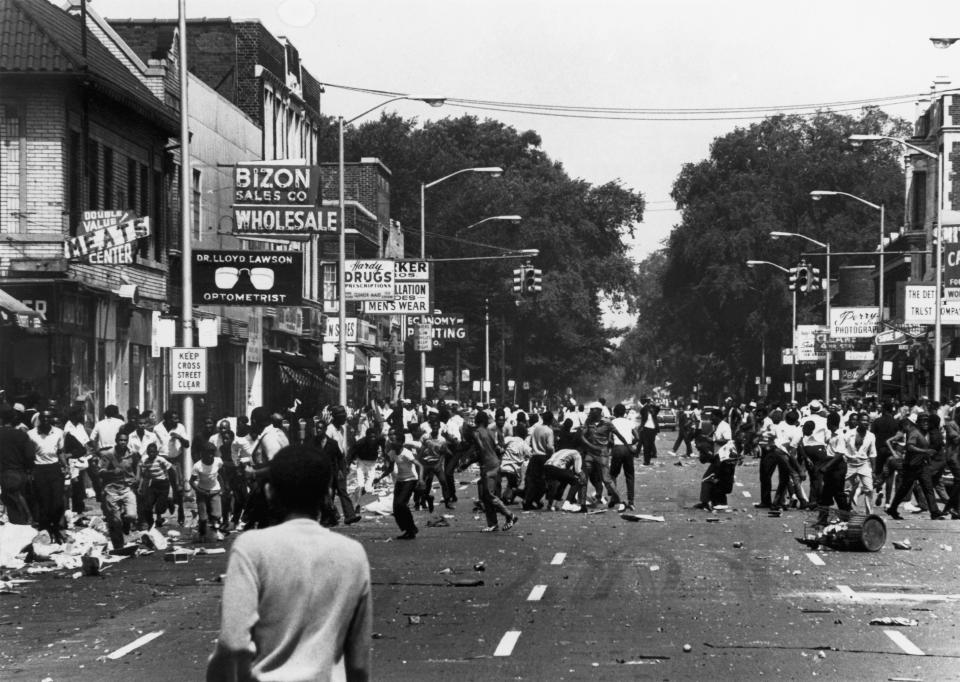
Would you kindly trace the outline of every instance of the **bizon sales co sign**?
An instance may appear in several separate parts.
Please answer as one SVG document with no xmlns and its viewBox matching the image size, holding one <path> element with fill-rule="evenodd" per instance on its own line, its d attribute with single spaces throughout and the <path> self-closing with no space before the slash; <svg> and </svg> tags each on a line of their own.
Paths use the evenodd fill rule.
<svg viewBox="0 0 960 682">
<path fill-rule="evenodd" d="M 337 231 L 339 227 L 339 209 L 335 207 L 322 207 L 320 199 L 320 167 L 279 162 L 268 164 L 240 164 L 234 168 L 234 234 L 272 234 L 287 235 Z"/>
</svg>

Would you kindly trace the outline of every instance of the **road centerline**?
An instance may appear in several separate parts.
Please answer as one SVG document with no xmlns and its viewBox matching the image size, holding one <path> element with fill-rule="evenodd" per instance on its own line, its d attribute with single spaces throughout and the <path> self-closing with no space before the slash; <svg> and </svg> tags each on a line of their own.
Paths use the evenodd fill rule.
<svg viewBox="0 0 960 682">
<path fill-rule="evenodd" d="M 566 557 L 566 553 L 556 553 L 550 563 L 552 565 L 562 565 Z"/>
<path fill-rule="evenodd" d="M 493 655 L 496 657 L 503 657 L 510 656 L 520 637 L 522 631 L 512 630 L 505 633 L 501 639 Z"/>
<path fill-rule="evenodd" d="M 535 585 L 532 589 L 528 597 L 527 596 L 527 601 L 537 601 L 541 600 L 547 588 L 547 585 Z"/>
</svg>

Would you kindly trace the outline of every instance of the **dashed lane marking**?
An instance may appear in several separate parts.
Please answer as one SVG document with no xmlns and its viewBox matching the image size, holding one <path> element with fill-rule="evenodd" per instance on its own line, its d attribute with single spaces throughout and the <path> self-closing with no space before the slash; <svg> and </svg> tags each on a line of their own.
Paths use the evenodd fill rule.
<svg viewBox="0 0 960 682">
<path fill-rule="evenodd" d="M 854 597 L 855 595 L 854 591 L 850 587 L 846 585 L 841 585 L 836 585 L 838 591 L 845 596 Z"/>
<path fill-rule="evenodd" d="M 118 659 L 162 635 L 165 631 L 158 631 L 149 633 L 118 649 L 107 655 L 106 658 L 113 660 Z"/>
<path fill-rule="evenodd" d="M 505 657 L 511 655 L 521 634 L 521 631 L 507 631 L 501 639 L 493 655 L 496 657 Z"/>
<path fill-rule="evenodd" d="M 736 481 L 735 484 L 738 487 L 744 487 L 744 483 L 740 482 L 741 481 Z"/>
<path fill-rule="evenodd" d="M 566 553 L 556 553 L 550 563 L 553 565 L 562 565 L 566 557 Z"/>
<path fill-rule="evenodd" d="M 906 653 L 912 655 L 922 656 L 926 655 L 923 651 L 912 642 L 901 632 L 893 630 L 884 630 L 885 634 Z"/>
<path fill-rule="evenodd" d="M 811 552 L 812 553 L 806 553 L 806 556 L 811 563 L 818 566 L 823 566 L 826 564 L 820 556 L 816 554 Z"/>
<path fill-rule="evenodd" d="M 526 601 L 537 601 L 541 600 L 547 588 L 547 585 L 535 585 L 532 589 Z"/>
<path fill-rule="evenodd" d="M 742 491 L 742 493 L 743 497 L 747 498 L 751 498 L 752 497 L 750 492 L 748 491 Z"/>
</svg>

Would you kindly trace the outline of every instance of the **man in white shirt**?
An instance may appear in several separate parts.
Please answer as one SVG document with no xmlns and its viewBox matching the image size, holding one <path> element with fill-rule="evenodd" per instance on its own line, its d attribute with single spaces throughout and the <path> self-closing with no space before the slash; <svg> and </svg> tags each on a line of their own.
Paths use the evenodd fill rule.
<svg viewBox="0 0 960 682">
<path fill-rule="evenodd" d="M 362 517 L 355 509 L 346 487 L 347 465 L 346 461 L 348 439 L 347 434 L 347 416 L 345 408 L 340 405 L 335 405 L 329 409 L 332 419 L 325 432 L 326 440 L 324 451 L 333 470 L 334 474 L 332 478 L 333 495 L 340 500 L 345 524 L 350 524 L 360 521 Z M 334 509 L 334 517 L 329 520 L 333 526 L 337 523 Z"/>
<path fill-rule="evenodd" d="M 185 519 L 183 495 L 184 489 L 183 455 L 184 448 L 189 448 L 190 444 L 185 427 L 180 423 L 178 411 L 168 410 L 163 413 L 162 421 L 154 427 L 153 433 L 157 440 L 160 454 L 173 466 L 170 473 L 172 497 L 172 503 L 176 507 L 178 522 L 183 527 Z"/>
<path fill-rule="evenodd" d="M 38 531 L 47 531 L 55 544 L 64 542 L 61 533 L 60 523 L 65 511 L 64 498 L 64 480 L 69 471 L 68 463 L 64 454 L 64 434 L 62 430 L 52 425 L 53 413 L 49 410 L 43 410 L 38 413 L 38 425 L 26 432 L 34 447 L 34 492 L 37 504 L 37 513 L 36 518 Z"/>
<path fill-rule="evenodd" d="M 636 422 L 626 417 L 626 408 L 621 402 L 614 407 L 613 413 L 614 417 L 611 422 L 613 428 L 612 439 L 610 475 L 616 486 L 616 480 L 622 469 L 624 475 L 627 497 L 627 504 L 618 504 L 618 511 L 635 511 L 635 479 L 634 462 L 639 442 L 639 435 Z"/>
<path fill-rule="evenodd" d="M 270 525 L 270 517 L 264 487 L 269 469 L 269 463 L 278 452 L 290 443 L 286 435 L 280 428 L 273 425 L 270 412 L 264 406 L 258 406 L 252 410 L 250 417 L 250 429 L 246 436 L 237 436 L 236 441 L 240 446 L 240 459 L 241 469 L 246 468 L 246 474 L 251 480 L 250 490 L 239 528 L 266 527 Z"/>
<path fill-rule="evenodd" d="M 135 428 L 128 435 L 127 449 L 145 459 L 147 446 L 153 443 L 157 444 L 158 452 L 162 449 L 157 437 L 154 432 L 147 429 L 147 420 L 144 415 L 138 414 L 135 421 Z M 167 456 L 164 456 L 165 461 Z"/>
<path fill-rule="evenodd" d="M 120 417 L 119 408 L 115 405 L 107 405 L 104 410 L 104 418 L 95 424 L 94 428 L 89 437 L 89 445 L 94 455 L 111 450 L 115 446 L 117 434 L 125 423 Z M 97 501 L 102 502 L 102 486 L 99 475 L 99 456 L 94 456 L 89 461 L 88 471 Z"/>
<path fill-rule="evenodd" d="M 730 424 L 725 420 L 723 411 L 717 407 L 709 417 L 714 427 L 712 436 L 713 446 L 713 458 L 710 462 L 701 480 L 700 501 L 693 507 L 712 512 L 716 504 L 725 504 L 726 495 L 724 491 L 728 482 L 732 483 L 732 477 L 727 475 L 728 463 L 735 454 L 735 445 Z"/>
<path fill-rule="evenodd" d="M 869 416 L 866 412 L 861 412 L 858 417 L 857 428 L 847 433 L 844 438 L 845 444 L 844 460 L 847 466 L 844 484 L 844 491 L 851 506 L 855 506 L 859 495 L 863 495 L 868 515 L 872 511 L 871 506 L 873 487 L 873 469 L 877 454 L 875 434 L 870 431 Z"/>
</svg>

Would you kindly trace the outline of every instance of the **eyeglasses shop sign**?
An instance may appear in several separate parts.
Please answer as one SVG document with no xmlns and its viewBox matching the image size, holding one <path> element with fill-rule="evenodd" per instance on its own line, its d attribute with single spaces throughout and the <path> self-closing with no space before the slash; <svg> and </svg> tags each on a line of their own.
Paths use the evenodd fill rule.
<svg viewBox="0 0 960 682">
<path fill-rule="evenodd" d="M 276 251 L 193 251 L 193 295 L 195 305 L 298 307 L 302 305 L 303 277 L 303 256 L 300 252 Z"/>
<path fill-rule="evenodd" d="M 880 331 L 879 324 L 879 307 L 843 307 L 843 308 L 830 308 L 830 338 L 850 338 L 873 337 Z"/>
</svg>

